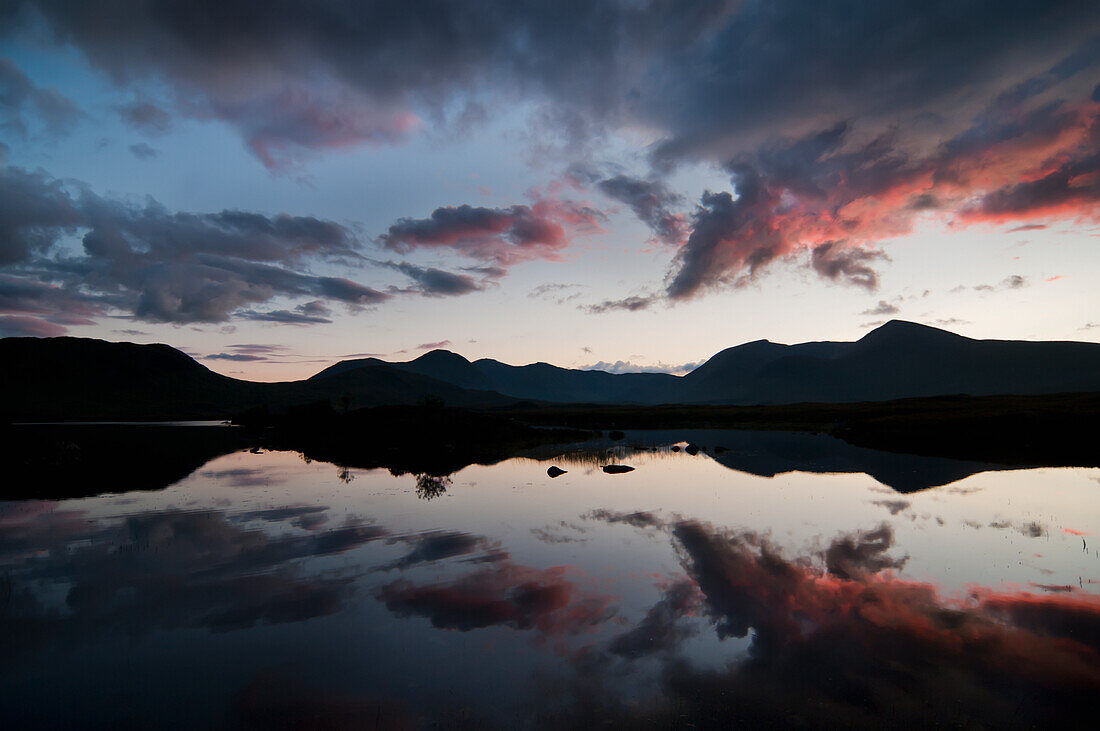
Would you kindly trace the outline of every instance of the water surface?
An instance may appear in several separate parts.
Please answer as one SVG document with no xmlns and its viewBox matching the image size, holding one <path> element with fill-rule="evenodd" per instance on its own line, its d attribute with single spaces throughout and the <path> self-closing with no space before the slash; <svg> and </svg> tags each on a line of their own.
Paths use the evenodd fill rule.
<svg viewBox="0 0 1100 731">
<path fill-rule="evenodd" d="M 776 434 L 685 432 L 628 435 L 628 441 L 468 467 L 447 477 L 352 469 L 305 459 L 295 452 L 239 452 L 217 457 L 168 489 L 55 501 L 29 500 L 0 503 L 0 717 L 7 727 L 263 727 L 301 724 L 338 727 L 555 726 L 599 722 L 703 727 L 734 722 L 813 725 L 954 722 L 1006 725 L 1086 720 L 1100 682 L 1100 536 L 1099 469 L 980 470 L 936 463 L 932 470 Z M 628 474 L 608 475 L 599 468 L 614 461 L 637 468 Z M 569 471 L 553 480 L 545 472 L 551 463 Z M 708 448 L 690 455 L 689 441 Z"/>
</svg>

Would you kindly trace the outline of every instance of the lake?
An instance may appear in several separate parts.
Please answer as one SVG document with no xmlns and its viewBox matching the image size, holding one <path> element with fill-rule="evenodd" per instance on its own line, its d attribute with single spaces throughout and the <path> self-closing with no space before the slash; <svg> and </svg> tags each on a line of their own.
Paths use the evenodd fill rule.
<svg viewBox="0 0 1100 731">
<path fill-rule="evenodd" d="M 259 728 L 276 727 L 418 728 L 625 725 L 693 728 L 745 724 L 820 726 L 949 723 L 1004 726 L 1059 723 L 1083 725 L 1094 718 L 1100 667 L 1100 469 L 1020 468 L 876 453 L 810 434 L 682 431 L 627 433 L 625 439 L 548 450 L 490 465 L 471 465 L 446 477 L 348 468 L 286 452 L 235 451 L 215 458 L 164 489 L 61 500 L 0 502 L 0 720 L 6 728 L 71 727 Z M 609 475 L 600 468 L 611 463 L 633 466 L 633 472 Z M 551 464 L 568 472 L 551 480 Z"/>
</svg>

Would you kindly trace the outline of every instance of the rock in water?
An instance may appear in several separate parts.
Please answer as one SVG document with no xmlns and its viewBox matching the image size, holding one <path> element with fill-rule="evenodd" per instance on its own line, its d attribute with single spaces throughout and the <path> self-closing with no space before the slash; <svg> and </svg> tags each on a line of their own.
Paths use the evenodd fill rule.
<svg viewBox="0 0 1100 731">
<path fill-rule="evenodd" d="M 693 443 L 689 443 L 685 448 L 685 450 L 689 455 L 694 456 L 698 454 L 700 450 L 699 446 Z"/>
<path fill-rule="evenodd" d="M 547 469 L 547 473 L 550 478 L 554 478 L 568 472 L 556 466 L 552 466 Z"/>
<path fill-rule="evenodd" d="M 602 469 L 606 474 L 620 474 L 634 471 L 635 468 L 627 465 L 612 464 L 603 466 Z"/>
</svg>

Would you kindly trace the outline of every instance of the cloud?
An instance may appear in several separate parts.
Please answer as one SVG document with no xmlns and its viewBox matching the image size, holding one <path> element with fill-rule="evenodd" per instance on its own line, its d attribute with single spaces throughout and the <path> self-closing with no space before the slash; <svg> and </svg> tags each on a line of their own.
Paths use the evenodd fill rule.
<svg viewBox="0 0 1100 731">
<path fill-rule="evenodd" d="M 26 115 L 32 111 L 49 135 L 58 136 L 70 132 L 83 115 L 74 102 L 59 93 L 56 89 L 39 87 L 10 58 L 0 57 L 0 128 L 21 137 L 26 137 L 30 132 Z"/>
<path fill-rule="evenodd" d="M 578 308 L 590 314 L 601 314 L 616 310 L 623 310 L 631 312 L 639 311 L 647 309 L 659 300 L 653 295 L 634 295 L 618 300 L 605 300 L 601 303 L 590 305 L 582 305 Z"/>
<path fill-rule="evenodd" d="M 384 247 L 404 254 L 421 247 L 453 250 L 463 255 L 502 267 L 534 259 L 555 259 L 568 244 L 566 226 L 587 230 L 597 226 L 601 213 L 568 201 L 539 200 L 532 205 L 515 205 L 508 208 L 490 208 L 465 205 L 437 208 L 425 219 L 402 218 L 392 225 L 378 240 Z"/>
<path fill-rule="evenodd" d="M 118 107 L 117 110 L 121 119 L 133 128 L 150 135 L 159 135 L 167 133 L 172 128 L 172 119 L 170 114 L 159 106 L 147 101 L 136 101 L 130 104 Z"/>
<path fill-rule="evenodd" d="M 319 299 L 296 306 L 293 311 L 287 310 L 260 311 L 250 310 L 235 311 L 234 316 L 239 318 L 257 321 L 296 325 L 326 324 L 333 322 L 329 317 L 331 310 Z"/>
<path fill-rule="evenodd" d="M 0 315 L 0 336 L 5 337 L 52 337 L 62 335 L 67 332 L 67 327 L 35 317 L 11 315 Z"/>
<path fill-rule="evenodd" d="M 442 341 L 421 343 L 415 347 L 415 350 L 431 350 L 450 347 L 453 343 L 449 340 L 440 340 Z"/>
<path fill-rule="evenodd" d="M 314 263 L 359 261 L 359 241 L 346 226 L 308 216 L 268 215 L 230 209 L 214 213 L 170 212 L 151 198 L 138 205 L 99 197 L 85 187 L 52 179 L 45 173 L 7 167 L 0 170 L 0 264 L 22 277 L 5 276 L 0 283 L 0 304 L 11 289 L 21 286 L 20 305 L 3 305 L 8 311 L 65 313 L 87 317 L 109 307 L 131 312 L 139 319 L 161 322 L 224 322 L 241 309 L 245 318 L 306 324 L 327 321 L 317 310 L 259 312 L 249 308 L 279 296 L 320 298 L 357 307 L 379 304 L 391 296 L 348 279 L 297 272 Z M 62 237 L 79 234 L 84 256 L 71 256 L 55 246 Z"/>
<path fill-rule="evenodd" d="M 1100 12 L 1093 3 L 925 2 L 918 7 L 805 0 L 634 3 L 572 0 L 550 5 L 496 1 L 393 8 L 331 0 L 318 4 L 292 0 L 269 7 L 195 2 L 169 13 L 134 10 L 125 3 L 65 3 L 25 0 L 8 24 L 15 35 L 38 23 L 60 44 L 71 44 L 120 87 L 140 89 L 152 82 L 168 86 L 182 114 L 231 124 L 252 153 L 272 170 L 284 170 L 318 151 L 351 146 L 400 144 L 425 125 L 456 128 L 494 104 L 531 111 L 534 145 L 547 150 L 562 139 L 575 151 L 644 132 L 655 176 L 602 178 L 595 165 L 574 165 L 566 177 L 624 202 L 664 240 L 682 242 L 666 281 L 667 297 L 680 301 L 760 277 L 776 261 L 810 256 L 812 268 L 827 279 L 873 289 L 879 244 L 912 232 L 917 222 L 930 216 L 952 225 L 1046 225 L 1050 219 L 1095 220 L 1099 195 L 1096 146 Z M 497 265 L 561 255 L 569 216 L 544 202 L 507 208 L 443 207 L 424 218 L 398 220 L 381 239 L 395 251 L 442 246 Z M 667 171 L 700 161 L 729 171 L 731 188 L 705 192 L 694 211 L 681 220 Z"/>
<path fill-rule="evenodd" d="M 669 190 L 663 182 L 634 178 L 622 175 L 598 181 L 596 187 L 607 196 L 627 204 L 644 224 L 651 229 L 659 240 L 667 244 L 677 245 L 684 239 L 685 217 L 673 209 L 683 203 L 683 197 Z"/>
<path fill-rule="evenodd" d="M 602 361 L 589 365 L 578 366 L 578 370 L 595 370 L 618 374 L 623 373 L 652 373 L 681 375 L 697 368 L 703 362 L 693 362 L 676 365 L 672 365 L 661 363 L 654 365 L 639 365 L 629 361 L 620 360 L 613 363 Z"/>
<path fill-rule="evenodd" d="M 395 263 L 391 262 L 386 265 L 403 273 L 416 282 L 416 291 L 426 296 L 433 297 L 459 296 L 484 289 L 485 284 L 465 274 L 458 274 L 430 267 L 420 267 L 405 262 Z"/>
<path fill-rule="evenodd" d="M 583 289 L 583 285 L 574 284 L 548 283 L 537 286 L 528 293 L 527 297 L 547 300 L 559 305 L 576 299 L 582 295 L 579 290 Z"/>
<path fill-rule="evenodd" d="M 878 304 L 874 307 L 860 312 L 861 315 L 891 315 L 899 313 L 900 309 L 898 307 L 883 300 L 879 300 Z"/>
<path fill-rule="evenodd" d="M 1027 278 L 1021 275 L 1011 275 L 1006 277 L 997 284 L 985 284 L 975 285 L 968 288 L 977 291 L 986 293 L 1004 290 L 1019 289 L 1027 286 L 1028 282 Z M 960 285 L 951 290 L 951 292 L 957 292 L 967 289 L 967 287 Z"/>
<path fill-rule="evenodd" d="M 145 143 L 141 142 L 129 146 L 129 149 L 134 156 L 142 160 L 148 160 L 156 158 L 158 154 L 157 150 Z"/>
<path fill-rule="evenodd" d="M 223 352 L 202 356 L 206 360 L 221 360 L 241 362 L 252 362 L 269 360 L 264 356 L 241 353 L 227 353 Z"/>
<path fill-rule="evenodd" d="M 877 273 L 869 266 L 869 262 L 888 258 L 883 252 L 860 249 L 838 249 L 836 242 L 827 242 L 812 248 L 811 267 L 824 277 L 831 280 L 843 279 L 852 284 L 871 290 L 876 289 L 878 284 Z"/>
</svg>

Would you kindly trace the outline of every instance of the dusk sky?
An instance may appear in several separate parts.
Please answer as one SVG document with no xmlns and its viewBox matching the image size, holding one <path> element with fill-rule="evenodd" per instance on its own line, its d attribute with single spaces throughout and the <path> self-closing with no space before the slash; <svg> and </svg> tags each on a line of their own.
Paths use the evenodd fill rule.
<svg viewBox="0 0 1100 731">
<path fill-rule="evenodd" d="M 355 2 L 348 0 L 99 0 L 8 0 L 0 4 L 0 335 L 67 335 L 174 345 L 218 372 L 258 380 L 301 379 L 346 356 L 409 360 L 435 347 L 516 364 L 544 361 L 567 367 L 681 372 L 724 348 L 748 341 L 853 340 L 892 317 L 920 322 L 980 338 L 1100 341 L 1100 2 L 934 2 L 627 0 Z"/>
</svg>

